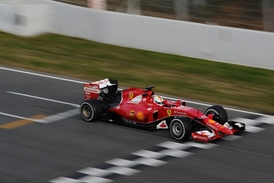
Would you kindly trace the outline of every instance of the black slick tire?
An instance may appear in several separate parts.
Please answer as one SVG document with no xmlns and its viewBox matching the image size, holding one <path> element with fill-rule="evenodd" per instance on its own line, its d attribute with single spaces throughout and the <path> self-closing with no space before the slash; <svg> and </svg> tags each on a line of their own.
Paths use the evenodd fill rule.
<svg viewBox="0 0 274 183">
<path fill-rule="evenodd" d="M 185 140 L 189 139 L 193 130 L 192 128 L 192 124 L 189 118 L 183 117 L 179 118 L 175 118 L 171 121 L 169 126 L 170 132 L 172 136 L 175 140 Z"/>
<path fill-rule="evenodd" d="M 103 113 L 102 107 L 99 101 L 97 100 L 86 100 L 82 102 L 80 106 L 80 112 L 81 116 L 85 121 L 89 122 L 93 122 L 98 120 L 102 117 L 102 113 Z"/>
<path fill-rule="evenodd" d="M 226 111 L 222 106 L 218 105 L 214 105 L 210 107 L 205 111 L 205 113 L 207 116 L 211 114 L 213 114 L 213 118 L 212 119 L 217 122 L 223 125 L 225 123 L 228 121 L 228 116 Z"/>
</svg>

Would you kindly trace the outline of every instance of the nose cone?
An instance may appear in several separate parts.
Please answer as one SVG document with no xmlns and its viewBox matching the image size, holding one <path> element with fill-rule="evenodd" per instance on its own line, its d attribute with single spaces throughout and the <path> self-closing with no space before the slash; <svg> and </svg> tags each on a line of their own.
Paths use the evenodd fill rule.
<svg viewBox="0 0 274 183">
<path fill-rule="evenodd" d="M 221 126 L 219 129 L 220 131 L 224 133 L 229 135 L 233 135 L 232 129 L 231 131 L 229 128 L 228 128 L 224 126 Z"/>
</svg>

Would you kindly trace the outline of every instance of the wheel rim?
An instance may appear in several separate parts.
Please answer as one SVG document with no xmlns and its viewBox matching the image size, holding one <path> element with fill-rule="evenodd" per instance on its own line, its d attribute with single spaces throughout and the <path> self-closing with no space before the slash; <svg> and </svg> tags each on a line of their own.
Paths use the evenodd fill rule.
<svg viewBox="0 0 274 183">
<path fill-rule="evenodd" d="M 82 107 L 82 112 L 81 112 L 83 117 L 85 118 L 83 119 L 90 120 L 93 118 L 94 112 L 90 105 L 86 104 L 85 103 Z"/>
<path fill-rule="evenodd" d="M 183 138 L 185 134 L 185 130 L 183 125 L 182 125 L 180 121 L 173 121 L 171 128 L 172 135 L 175 139 L 179 140 Z"/>
<path fill-rule="evenodd" d="M 172 130 L 174 134 L 174 135 L 178 136 L 182 134 L 182 126 L 177 122 L 175 122 L 172 128 Z"/>
<path fill-rule="evenodd" d="M 82 110 L 82 112 L 84 116 L 84 117 L 89 118 L 91 115 L 91 109 L 89 107 L 85 106 L 84 106 Z"/>
</svg>

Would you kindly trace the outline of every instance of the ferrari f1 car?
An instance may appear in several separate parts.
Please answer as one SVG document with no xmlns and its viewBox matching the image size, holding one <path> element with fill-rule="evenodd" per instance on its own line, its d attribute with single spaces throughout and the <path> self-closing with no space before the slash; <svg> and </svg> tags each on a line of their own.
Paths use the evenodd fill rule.
<svg viewBox="0 0 274 183">
<path fill-rule="evenodd" d="M 206 142 L 212 141 L 237 132 L 245 130 L 245 124 L 240 122 L 228 121 L 227 113 L 223 107 L 219 105 L 214 105 L 210 107 L 204 112 L 186 105 L 185 101 L 178 99 L 177 101 L 167 100 L 158 95 L 155 95 L 153 91 L 154 86 L 147 86 L 145 89 L 133 88 L 118 90 L 118 81 L 113 79 L 104 79 L 102 80 L 88 83 L 84 83 L 84 96 L 85 100 L 81 103 L 80 108 L 81 117 L 88 122 L 103 120 L 110 122 L 118 122 L 135 127 L 144 127 L 151 130 L 162 129 L 169 129 L 172 137 L 177 140 L 186 140 L 190 138 L 201 141 Z"/>
</svg>

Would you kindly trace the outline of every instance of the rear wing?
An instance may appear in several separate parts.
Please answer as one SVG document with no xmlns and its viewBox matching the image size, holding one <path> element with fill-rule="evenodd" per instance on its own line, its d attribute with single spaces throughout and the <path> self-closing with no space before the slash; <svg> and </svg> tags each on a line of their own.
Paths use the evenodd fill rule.
<svg viewBox="0 0 274 183">
<path fill-rule="evenodd" d="M 85 100 L 92 99 L 94 99 L 101 100 L 104 95 L 114 95 L 116 92 L 118 88 L 118 81 L 114 79 L 111 79 L 107 78 L 97 81 L 88 83 L 84 83 L 84 96 Z"/>
</svg>

